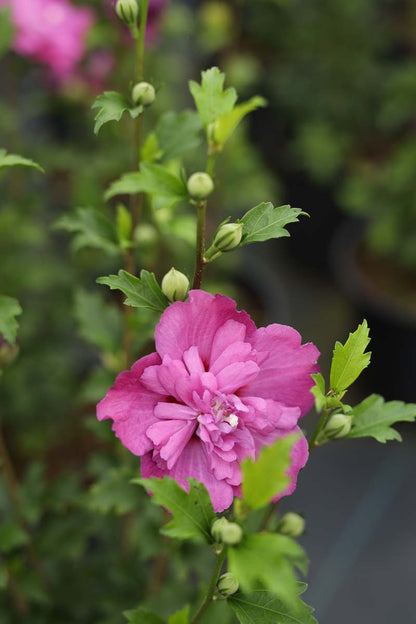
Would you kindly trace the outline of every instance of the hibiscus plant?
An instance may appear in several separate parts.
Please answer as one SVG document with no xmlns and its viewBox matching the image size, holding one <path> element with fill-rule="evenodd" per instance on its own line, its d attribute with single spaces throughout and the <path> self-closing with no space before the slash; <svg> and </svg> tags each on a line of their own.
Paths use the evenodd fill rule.
<svg viewBox="0 0 416 624">
<path fill-rule="evenodd" d="M 365 319 L 344 343 L 335 344 L 329 379 L 320 372 L 317 346 L 305 342 L 294 328 L 276 323 L 259 328 L 232 298 L 202 289 L 206 276 L 230 254 L 247 245 L 289 236 L 288 227 L 307 215 L 300 208 L 273 205 L 265 196 L 234 220 L 223 214 L 208 237 L 206 224 L 221 176 L 219 158 L 234 131 L 247 114 L 267 104 L 260 95 L 242 103 L 217 66 L 203 70 L 201 80 L 188 83 L 195 109 L 181 112 L 165 112 L 149 132 L 148 113 L 157 106 L 159 83 L 148 78 L 145 61 L 145 34 L 150 0 L 118 0 L 113 9 L 134 40 L 134 73 L 124 93 L 105 91 L 94 100 L 95 133 L 106 132 L 105 125 L 129 118 L 134 155 L 132 170 L 111 182 L 104 195 L 111 209 L 79 208 L 61 218 L 56 226 L 73 233 L 76 249 L 98 246 L 108 257 L 108 265 L 114 266 L 114 257 L 123 259 L 117 274 L 98 277 L 97 282 L 119 292 L 104 297 L 92 292 L 78 296 L 78 310 L 95 309 L 95 317 L 89 324 L 84 320 L 84 330 L 100 349 L 106 378 L 119 374 L 97 406 L 97 421 L 111 421 L 116 440 L 102 422 L 92 425 L 115 450 L 112 466 L 97 465 L 90 491 L 96 508 L 108 506 L 125 512 L 121 542 L 146 524 L 154 541 L 148 568 L 140 573 L 147 591 L 138 590 L 139 604 L 125 604 L 124 619 L 133 624 L 194 624 L 198 622 L 286 623 L 311 624 L 317 621 L 301 597 L 307 586 L 297 578 L 307 575 L 308 559 L 296 539 L 304 531 L 304 519 L 293 511 L 279 516 L 278 501 L 294 491 L 299 474 L 313 449 L 341 438 L 373 437 L 380 442 L 401 438 L 392 424 L 416 418 L 416 406 L 371 395 L 356 406 L 346 403 L 346 393 L 370 362 L 369 330 Z M 146 265 L 142 246 L 151 226 L 165 264 L 170 263 L 167 236 L 176 222 L 182 225 L 194 247 L 193 271 L 179 265 L 160 274 L 155 257 Z M 15 343 L 19 305 L 13 298 L 0 297 L 0 367 L 4 367 Z M 177 599 L 176 610 L 168 614 L 160 600 L 169 584 L 166 559 L 175 550 L 183 554 L 182 589 L 174 584 Z M 204 568 L 193 562 L 197 577 L 185 569 L 191 551 L 198 553 Z M 5 448 L 2 455 L 12 499 L 15 488 Z M 193 153 L 203 144 L 204 166 L 193 167 Z M 314 405 L 320 417 L 315 427 L 304 418 Z M 20 527 L 24 545 L 29 541 L 24 520 Z M 0 168 L 13 157 L 0 156 Z M 154 535 L 157 523 L 163 538 Z M 15 164 L 31 164 L 25 158 Z M 139 548 L 149 548 L 144 539 Z"/>
</svg>

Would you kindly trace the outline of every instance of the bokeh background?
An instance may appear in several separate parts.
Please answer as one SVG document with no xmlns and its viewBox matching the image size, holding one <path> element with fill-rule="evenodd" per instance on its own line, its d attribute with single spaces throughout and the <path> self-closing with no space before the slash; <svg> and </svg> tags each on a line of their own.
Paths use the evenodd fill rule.
<svg viewBox="0 0 416 624">
<path fill-rule="evenodd" d="M 145 598 L 170 612 L 182 595 L 177 587 L 155 599 L 155 587 L 146 587 L 146 572 L 152 568 L 160 513 L 154 509 L 138 518 L 131 510 L 144 505 L 144 495 L 125 483 L 135 469 L 134 460 L 117 448 L 105 425 L 95 425 L 94 408 L 120 369 L 120 317 L 118 302 L 94 282 L 97 276 L 117 271 L 123 261 L 116 249 L 108 249 L 96 231 L 87 237 L 89 207 L 111 216 L 114 206 L 104 204 L 103 189 L 131 166 L 130 127 L 128 120 L 106 126 L 97 138 L 93 133 L 92 102 L 103 89 L 128 92 L 133 68 L 130 36 L 113 16 L 110 1 L 2 0 L 0 7 L 0 147 L 38 161 L 46 175 L 20 168 L 0 173 L 0 292 L 19 299 L 23 309 L 19 336 L 20 356 L 5 370 L 0 383 L 1 426 L 21 487 L 21 514 L 34 539 L 32 546 L 7 523 L 15 515 L 4 486 L 0 491 L 0 547 L 2 542 L 0 616 L 1 622 L 121 623 L 121 612 Z M 218 64 L 243 100 L 259 93 L 268 99 L 268 107 L 251 114 L 219 159 L 210 228 L 229 215 L 236 218 L 261 201 L 298 206 L 311 215 L 290 227 L 292 236 L 249 249 L 248 253 L 225 258 L 208 277 L 207 288 L 233 295 L 260 324 L 275 322 L 291 324 L 322 350 L 322 370 L 327 373 L 335 339 L 344 341 L 364 316 L 370 322 L 373 362 L 353 391 L 352 403 L 375 391 L 390 399 L 416 401 L 415 349 L 416 339 L 416 3 L 412 0 L 257 0 L 209 1 L 151 0 L 146 59 L 147 75 L 159 91 L 147 123 L 150 128 L 164 111 L 193 108 L 187 80 L 199 78 L 201 70 Z M 383 446 L 360 440 L 333 443 L 315 451 L 294 495 L 281 507 L 307 513 L 307 534 L 301 539 L 312 560 L 307 599 L 315 608 L 320 624 L 414 622 L 413 584 L 416 558 L 414 475 L 416 438 L 411 427 L 401 428 L 405 443 Z M 139 265 L 153 268 L 160 279 L 172 264 L 186 272 L 192 268 L 193 217 L 185 212 L 173 216 L 161 206 L 153 220 L 148 214 L 137 232 Z M 186 564 L 204 570 L 205 560 L 198 554 L 167 544 L 161 579 L 170 572 L 182 585 L 187 578 Z M 151 317 L 137 325 L 137 353 L 147 345 L 153 329 Z M 184 160 L 190 172 L 202 159 L 202 150 Z M 305 420 L 305 428 L 312 431 L 314 414 Z M 32 551 L 45 569 L 39 575 Z"/>
</svg>

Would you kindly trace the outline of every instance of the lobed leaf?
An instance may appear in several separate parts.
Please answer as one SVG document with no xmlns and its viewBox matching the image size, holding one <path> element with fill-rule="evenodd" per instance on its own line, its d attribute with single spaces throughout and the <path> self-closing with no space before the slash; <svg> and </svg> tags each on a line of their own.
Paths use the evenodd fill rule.
<svg viewBox="0 0 416 624">
<path fill-rule="evenodd" d="M 302 600 L 298 599 L 294 605 L 289 605 L 281 600 L 272 593 L 267 591 L 256 591 L 249 594 L 239 592 L 231 597 L 227 601 L 233 609 L 240 623 L 241 624 L 317 624 L 317 620 L 312 615 L 313 609 L 304 603 Z"/>
<path fill-rule="evenodd" d="M 352 413 L 353 419 L 351 432 L 346 436 L 350 438 L 373 437 L 378 441 L 384 443 L 389 440 L 396 440 L 401 441 L 401 436 L 391 425 L 400 422 L 414 422 L 416 415 L 416 404 L 406 404 L 400 401 L 391 401 L 387 402 L 379 395 L 373 394 L 368 397 L 359 404 L 353 408 Z"/>
<path fill-rule="evenodd" d="M 240 221 L 244 224 L 242 241 L 240 245 L 244 245 L 255 242 L 261 242 L 271 239 L 290 236 L 289 232 L 285 229 L 286 224 L 297 222 L 300 215 L 307 215 L 302 210 L 285 205 L 276 207 L 270 202 L 263 202 L 246 213 Z"/>
<path fill-rule="evenodd" d="M 221 146 L 223 145 L 234 131 L 238 125 L 246 115 L 260 107 L 264 107 L 267 103 L 265 99 L 259 96 L 255 96 L 246 102 L 235 106 L 231 111 L 223 113 L 217 120 L 215 124 L 214 138 L 215 142 Z"/>
<path fill-rule="evenodd" d="M 22 313 L 22 309 L 18 301 L 10 296 L 0 295 L 0 336 L 1 334 L 8 343 L 13 344 L 15 343 L 18 326 L 18 322 L 15 317 Z"/>
<path fill-rule="evenodd" d="M 278 440 L 268 447 L 263 447 L 258 458 L 255 462 L 249 457 L 244 460 L 241 465 L 242 471 L 242 492 L 243 502 L 252 509 L 258 509 L 268 504 L 272 499 L 280 494 L 286 489 L 289 484 L 290 480 L 286 473 L 291 464 L 290 453 L 295 442 L 300 437 L 297 435 L 291 435 Z"/>
<path fill-rule="evenodd" d="M 348 339 L 344 345 L 337 341 L 335 345 L 331 366 L 330 377 L 330 388 L 338 394 L 342 395 L 345 391 L 358 377 L 365 368 L 369 365 L 371 357 L 371 352 L 364 353 L 370 341 L 368 324 L 365 319 L 362 324 L 358 326 L 357 330 L 349 335 Z"/>
<path fill-rule="evenodd" d="M 86 247 L 100 249 L 110 254 L 120 253 L 117 235 L 114 225 L 104 214 L 93 208 L 84 208 L 80 207 L 70 214 L 62 217 L 55 222 L 54 228 L 66 230 L 75 234 L 71 244 L 74 252 Z"/>
<path fill-rule="evenodd" d="M 169 303 L 156 280 L 155 275 L 145 270 L 141 270 L 140 278 L 136 277 L 121 269 L 117 275 L 112 275 L 98 278 L 96 282 L 109 286 L 112 290 L 116 289 L 122 291 L 126 297 L 124 303 L 133 307 L 150 309 L 162 313 Z"/>
<path fill-rule="evenodd" d="M 97 97 L 92 106 L 93 109 L 99 109 L 95 117 L 94 133 L 97 134 L 103 125 L 111 121 L 119 121 L 125 112 L 128 111 L 133 119 L 138 117 L 138 116 L 143 110 L 142 106 L 131 107 L 128 99 L 122 95 L 114 91 L 107 91 Z"/>
<path fill-rule="evenodd" d="M 34 161 L 15 154 L 7 154 L 6 150 L 0 148 L 0 169 L 16 166 L 22 166 L 31 167 L 36 169 L 44 173 L 44 171 L 42 167 Z"/>
<path fill-rule="evenodd" d="M 201 85 L 190 80 L 189 87 L 194 100 L 203 125 L 206 128 L 223 114 L 231 112 L 237 100 L 237 94 L 234 88 L 224 89 L 225 74 L 221 72 L 217 67 L 213 67 L 201 73 Z"/>
<path fill-rule="evenodd" d="M 169 617 L 168 622 L 168 624 L 188 624 L 189 622 L 189 617 L 190 609 L 188 604 L 184 608 L 178 611 Z"/>
<path fill-rule="evenodd" d="M 177 482 L 166 475 L 163 479 L 154 478 L 134 480 L 153 494 L 152 502 L 164 507 L 172 513 L 173 517 L 168 524 L 163 527 L 162 533 L 171 537 L 182 539 L 196 538 L 203 539 L 208 543 L 212 543 L 211 527 L 216 517 L 209 494 L 204 485 L 194 479 L 189 478 L 189 492 L 185 491 Z"/>
<path fill-rule="evenodd" d="M 315 407 L 318 413 L 322 411 L 326 404 L 327 398 L 325 392 L 325 381 L 323 376 L 320 372 L 315 374 L 311 374 L 312 379 L 315 381 L 315 385 L 310 390 L 314 397 L 315 401 Z"/>
<path fill-rule="evenodd" d="M 124 617 L 125 617 L 129 624 L 164 624 L 164 621 L 157 615 L 142 607 L 136 609 L 123 612 Z"/>
</svg>

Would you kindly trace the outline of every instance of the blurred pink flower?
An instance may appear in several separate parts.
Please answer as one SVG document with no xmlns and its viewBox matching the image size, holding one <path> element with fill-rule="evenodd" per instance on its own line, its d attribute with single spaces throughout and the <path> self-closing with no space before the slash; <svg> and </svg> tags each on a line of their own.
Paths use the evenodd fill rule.
<svg viewBox="0 0 416 624">
<path fill-rule="evenodd" d="M 170 475 L 186 490 L 188 476 L 205 483 L 217 512 L 229 508 L 234 496 L 240 496 L 241 475 L 240 462 L 247 456 L 256 459 L 262 446 L 300 430 L 297 424 L 299 418 L 309 410 L 313 402 L 311 373 L 318 372 L 317 359 L 320 353 L 312 343 L 301 345 L 301 337 L 292 327 L 274 324 L 258 329 L 245 311 L 238 312 L 234 301 L 224 296 L 213 296 L 201 290 L 189 292 L 189 302 L 175 302 L 165 310 L 155 331 L 156 352 L 137 361 L 130 370 L 120 374 L 106 396 L 97 406 L 97 419 L 112 419 L 115 433 L 132 453 L 142 456 L 141 468 L 143 477 Z M 307 461 L 308 449 L 306 438 L 301 434 L 291 453 L 292 464 L 288 472 L 291 482 L 283 496 L 292 493 L 296 486 L 297 474 Z"/>
<path fill-rule="evenodd" d="M 86 36 L 94 20 L 92 11 L 87 8 L 76 7 L 67 0 L 0 0 L 0 6 L 9 5 L 12 11 L 12 17 L 16 32 L 13 47 L 16 52 L 33 59 L 46 65 L 58 81 L 64 81 L 73 74 L 84 53 Z"/>
</svg>

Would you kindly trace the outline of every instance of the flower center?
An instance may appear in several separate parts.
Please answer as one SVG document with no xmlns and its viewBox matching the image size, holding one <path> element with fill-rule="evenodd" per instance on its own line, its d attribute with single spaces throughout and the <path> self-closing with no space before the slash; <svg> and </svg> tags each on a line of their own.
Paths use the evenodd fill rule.
<svg viewBox="0 0 416 624">
<path fill-rule="evenodd" d="M 225 398 L 215 397 L 211 404 L 212 410 L 212 414 L 214 418 L 214 422 L 218 425 L 222 422 L 227 422 L 234 430 L 238 425 L 239 419 L 236 413 L 236 407 L 230 399 Z"/>
</svg>

